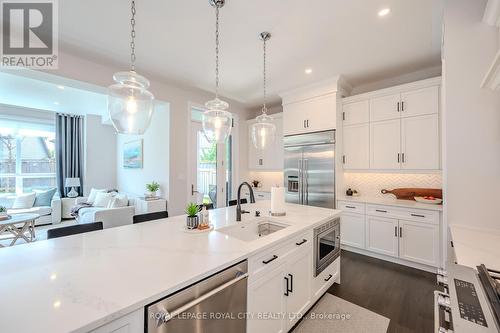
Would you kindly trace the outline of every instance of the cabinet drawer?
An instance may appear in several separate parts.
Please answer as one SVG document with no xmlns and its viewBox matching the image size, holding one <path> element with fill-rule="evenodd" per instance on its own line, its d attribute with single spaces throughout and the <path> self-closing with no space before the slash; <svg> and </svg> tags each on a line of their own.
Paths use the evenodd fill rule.
<svg viewBox="0 0 500 333">
<path fill-rule="evenodd" d="M 422 222 L 435 224 L 439 224 L 439 212 L 437 211 L 424 210 L 418 209 L 402 208 L 390 206 L 378 205 L 366 205 L 366 214 L 370 216 L 375 216 L 391 218 L 399 219 Z"/>
<path fill-rule="evenodd" d="M 253 281 L 274 267 L 282 263 L 285 258 L 291 255 L 295 255 L 296 251 L 306 248 L 312 248 L 312 241 L 313 235 L 312 230 L 296 236 L 285 242 L 276 246 L 256 254 L 249 259 L 249 272 L 250 276 L 248 280 Z"/>
<path fill-rule="evenodd" d="M 313 278 L 313 283 L 312 294 L 313 302 L 319 297 L 338 279 L 340 260 L 340 256 L 324 270 L 317 276 Z"/>
<path fill-rule="evenodd" d="M 270 200 L 271 198 L 271 193 L 269 192 L 261 192 L 255 191 L 254 194 L 256 200 Z"/>
<path fill-rule="evenodd" d="M 403 219 L 407 220 L 418 221 L 435 224 L 439 224 L 439 212 L 435 211 L 422 210 L 416 209 L 412 209 L 414 210 L 408 210 L 404 211 L 404 216 L 400 217 Z"/>
<path fill-rule="evenodd" d="M 365 205 L 364 203 L 345 201 L 338 201 L 338 209 L 339 209 L 345 212 L 356 213 L 361 214 L 365 214 Z"/>
<path fill-rule="evenodd" d="M 366 215 L 385 217 L 398 218 L 399 214 L 398 209 L 390 206 L 372 205 L 367 205 L 366 208 Z"/>
</svg>

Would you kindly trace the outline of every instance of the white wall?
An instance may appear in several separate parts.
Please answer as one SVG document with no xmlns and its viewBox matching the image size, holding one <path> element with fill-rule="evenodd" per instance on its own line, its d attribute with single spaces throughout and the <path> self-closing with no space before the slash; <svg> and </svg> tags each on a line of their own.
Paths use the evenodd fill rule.
<svg viewBox="0 0 500 333">
<path fill-rule="evenodd" d="M 481 22 L 486 2 L 485 0 L 447 0 L 444 19 L 445 28 L 444 41 L 443 83 L 444 103 L 443 124 L 444 152 L 445 213 L 449 224 L 462 224 L 500 229 L 500 219 L 497 214 L 500 198 L 500 93 L 480 88 L 481 81 L 498 48 L 498 29 L 488 26 Z"/>
<path fill-rule="evenodd" d="M 156 108 L 150 126 L 144 135 L 139 136 L 118 134 L 116 138 L 117 145 L 116 158 L 117 187 L 121 191 L 138 195 L 142 195 L 146 192 L 145 184 L 156 180 L 160 185 L 160 195 L 169 201 L 169 177 L 170 149 L 169 145 L 164 143 L 169 142 L 169 114 L 168 110 L 165 106 L 164 108 Z M 123 167 L 123 146 L 125 142 L 143 139 L 143 169 L 127 169 Z"/>
<path fill-rule="evenodd" d="M 116 188 L 117 184 L 116 161 L 116 136 L 114 128 L 109 125 L 103 125 L 101 121 L 101 116 L 89 114 L 87 114 L 84 119 L 84 195 L 88 195 L 92 187 L 97 188 L 108 188 L 106 189 Z"/>
<path fill-rule="evenodd" d="M 137 69 L 139 73 L 149 78 L 151 83 L 150 89 L 157 99 L 168 102 L 170 106 L 170 170 L 169 181 L 170 191 L 168 206 L 169 214 L 173 216 L 181 214 L 188 199 L 188 192 L 189 188 L 187 171 L 188 149 L 187 137 L 190 118 L 189 103 L 202 104 L 214 97 L 213 94 L 199 89 L 194 89 L 167 84 L 156 79 L 149 73 L 142 73 L 139 65 Z M 113 83 L 112 76 L 115 72 L 128 69 L 112 64 L 104 64 L 85 59 L 68 53 L 59 52 L 59 69 L 49 71 L 53 74 L 105 87 Z M 239 115 L 241 119 L 246 119 L 247 110 L 243 104 L 225 98 L 230 104 L 230 111 Z M 245 137 L 240 135 L 239 146 L 234 148 L 239 150 L 239 166 L 246 166 L 246 159 L 247 151 Z"/>
</svg>

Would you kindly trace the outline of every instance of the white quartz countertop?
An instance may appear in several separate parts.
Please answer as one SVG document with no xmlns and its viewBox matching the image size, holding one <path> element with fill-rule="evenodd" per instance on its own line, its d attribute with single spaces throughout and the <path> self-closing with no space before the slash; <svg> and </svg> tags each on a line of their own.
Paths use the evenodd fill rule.
<svg viewBox="0 0 500 333">
<path fill-rule="evenodd" d="M 438 211 L 442 211 L 443 208 L 442 205 L 430 204 L 421 203 L 416 201 L 410 200 L 404 200 L 396 199 L 391 195 L 386 198 L 371 197 L 361 196 L 357 197 L 341 196 L 336 199 L 342 201 L 357 202 L 362 203 L 373 204 L 377 204 L 391 206 L 402 207 L 416 209 L 422 209 Z"/>
<path fill-rule="evenodd" d="M 488 268 L 498 270 L 500 270 L 500 230 L 489 230 L 454 224 L 449 226 L 453 242 L 456 259 L 458 264 L 471 267 L 475 269 L 478 265 L 483 264 Z"/>
<path fill-rule="evenodd" d="M 78 332 L 87 332 L 144 306 L 246 258 L 257 252 L 322 223 L 341 214 L 338 210 L 287 204 L 287 216 L 267 218 L 270 201 L 261 201 L 254 204 L 242 205 L 252 214 L 243 214 L 243 223 L 253 220 L 255 210 L 260 210 L 264 218 L 291 225 L 286 228 L 251 242 L 245 242 L 222 233 L 216 229 L 235 223 L 235 207 L 211 210 L 210 217 L 215 227 L 214 231 L 198 234 L 192 234 L 182 231 L 186 216 L 180 216 L 154 221 L 108 229 L 101 231 L 42 241 L 0 249 L 0 329 L 1 333 Z"/>
</svg>

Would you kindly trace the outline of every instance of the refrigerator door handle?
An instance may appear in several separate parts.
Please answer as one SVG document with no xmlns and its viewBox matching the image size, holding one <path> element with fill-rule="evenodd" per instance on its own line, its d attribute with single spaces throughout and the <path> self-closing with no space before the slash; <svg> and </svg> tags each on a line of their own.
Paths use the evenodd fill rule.
<svg viewBox="0 0 500 333">
<path fill-rule="evenodd" d="M 306 159 L 304 159 L 304 164 L 303 168 L 302 175 L 304 178 L 304 182 L 303 180 L 304 186 L 304 192 L 301 196 L 305 196 L 305 201 L 303 198 L 304 203 L 307 205 L 309 205 L 309 182 L 308 184 L 309 178 L 308 180 L 309 172 L 309 161 Z"/>
<path fill-rule="evenodd" d="M 303 204 L 302 199 L 303 195 L 303 191 L 302 172 L 302 159 L 299 159 L 298 162 L 298 195 L 299 197 L 298 202 L 299 204 Z"/>
</svg>

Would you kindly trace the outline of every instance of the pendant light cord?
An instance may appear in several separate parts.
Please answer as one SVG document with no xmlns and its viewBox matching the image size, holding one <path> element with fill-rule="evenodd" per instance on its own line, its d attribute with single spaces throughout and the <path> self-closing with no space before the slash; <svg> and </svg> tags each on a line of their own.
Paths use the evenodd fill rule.
<svg viewBox="0 0 500 333">
<path fill-rule="evenodd" d="M 215 45 L 216 43 L 215 52 L 216 55 L 215 60 L 215 77 L 216 75 L 215 82 L 215 92 L 216 98 L 218 98 L 219 86 L 219 7 L 217 4 L 215 7 L 216 18 L 215 31 Z"/>
<path fill-rule="evenodd" d="M 136 35 L 135 26 L 135 14 L 136 16 L 135 0 L 131 0 L 131 18 L 130 22 L 131 26 L 131 40 L 130 44 L 131 50 L 131 71 L 135 71 L 136 54 L 135 53 L 135 39 Z"/>
<path fill-rule="evenodd" d="M 267 113 L 266 100 L 267 98 L 266 83 L 266 42 L 267 42 L 266 38 L 264 38 L 263 43 L 263 98 L 264 96 L 263 104 L 262 113 L 265 114 Z"/>
</svg>

